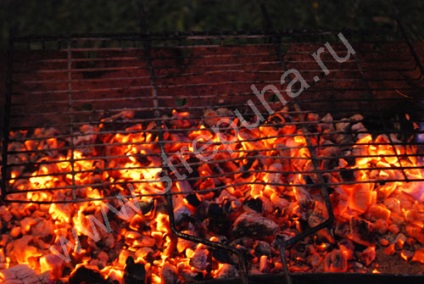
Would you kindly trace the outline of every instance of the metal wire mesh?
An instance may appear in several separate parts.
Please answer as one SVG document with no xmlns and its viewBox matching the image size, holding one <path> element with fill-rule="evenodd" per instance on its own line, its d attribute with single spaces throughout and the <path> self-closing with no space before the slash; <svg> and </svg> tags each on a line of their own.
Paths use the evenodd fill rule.
<svg viewBox="0 0 424 284">
<path fill-rule="evenodd" d="M 310 191 L 320 191 L 327 206 L 328 220 L 288 241 L 285 245 L 291 245 L 304 236 L 328 225 L 333 220 L 328 191 L 333 187 L 363 184 L 383 184 L 391 182 L 423 182 L 424 177 L 407 174 L 412 170 L 422 171 L 422 164 L 405 163 L 405 155 L 421 160 L 421 151 L 411 154 L 398 150 L 421 146 L 416 138 L 419 133 L 415 126 L 422 122 L 420 114 L 420 92 L 423 85 L 421 68 L 408 44 L 403 41 L 390 43 L 364 40 L 365 34 L 345 33 L 357 53 L 344 63 L 338 63 L 328 53 L 321 56 L 329 74 L 325 74 L 312 55 L 328 40 L 338 54 L 345 54 L 347 48 L 339 43 L 335 33 L 288 32 L 271 34 L 208 34 L 83 36 L 67 37 L 17 38 L 12 41 L 11 82 L 6 113 L 8 117 L 5 133 L 2 198 L 11 202 L 57 203 L 116 198 L 118 190 L 130 186 L 144 188 L 137 196 L 166 196 L 175 235 L 239 253 L 233 248 L 182 234 L 175 226 L 172 196 L 197 194 L 197 199 L 204 195 L 249 187 L 264 191 L 266 187 L 283 188 L 306 188 Z M 322 125 L 327 112 L 332 114 L 331 124 L 337 126 L 326 131 L 327 136 L 353 137 L 359 134 L 386 135 L 387 139 L 378 141 L 379 147 L 384 147 L 389 153 L 365 154 L 354 150 L 361 147 L 355 139 L 342 139 L 336 144 L 322 144 Z M 361 158 L 384 158 L 393 161 L 392 170 L 398 173 L 389 177 L 374 177 L 359 181 L 348 178 L 362 171 L 384 170 L 378 165 L 339 169 L 338 160 L 350 161 Z M 237 141 L 216 140 L 203 149 L 202 155 L 216 157 L 210 160 L 199 158 L 190 147 L 197 134 L 205 137 L 200 144 L 217 137 L 212 130 L 211 120 L 227 120 L 219 129 L 224 135 L 238 137 Z M 298 70 L 310 87 L 293 100 L 281 85 L 282 73 L 293 69 Z M 237 130 L 228 122 L 235 119 L 234 110 L 238 110 L 247 120 L 256 116 L 248 100 L 254 103 L 264 118 L 254 135 L 245 129 Z M 287 103 L 282 103 L 272 91 L 264 93 L 264 105 L 252 91 L 252 85 L 259 91 L 270 85 L 278 86 Z M 157 186 L 164 175 L 170 176 L 173 185 L 169 191 Z M 100 189 L 104 194 L 100 197 L 86 198 L 86 188 Z M 287 168 L 264 167 L 265 160 L 270 164 L 276 162 L 287 163 Z M 125 178 L 116 178 L 115 172 L 132 172 Z M 367 125 L 365 130 L 351 130 L 354 124 Z M 240 146 L 228 150 L 227 146 L 235 143 Z M 331 177 L 337 174 L 344 177 L 336 181 Z M 182 186 L 178 181 L 182 175 L 186 183 Z M 374 146 L 368 139 L 362 146 Z M 268 107 L 278 112 L 269 114 Z M 288 140 L 298 142 L 286 146 Z M 300 164 L 308 167 L 292 167 Z"/>
<path fill-rule="evenodd" d="M 36 190 L 52 190 L 68 188 L 73 191 L 82 186 L 93 186 L 114 185 L 109 180 L 85 185 L 77 185 L 74 177 L 96 169 L 75 169 L 75 163 L 85 159 L 69 155 L 64 159 L 37 160 L 48 151 L 81 151 L 89 147 L 116 146 L 116 142 L 92 141 L 81 143 L 94 135 L 102 135 L 138 133 L 142 135 L 157 134 L 161 129 L 130 129 L 129 125 L 156 123 L 166 125 L 168 134 L 172 134 L 173 139 L 165 138 L 164 145 L 168 146 L 177 143 L 188 143 L 176 139 L 178 133 L 197 130 L 199 122 L 205 121 L 204 110 L 220 107 L 232 110 L 239 108 L 247 118 L 255 115 L 245 102 L 257 100 L 251 90 L 253 84 L 260 92 L 264 86 L 271 84 L 279 87 L 281 74 L 291 68 L 297 69 L 311 86 L 307 91 L 295 100 L 303 110 L 288 110 L 293 117 L 305 116 L 312 111 L 322 116 L 329 112 L 335 117 L 334 123 L 342 123 L 341 118 L 358 113 L 375 121 L 376 127 L 370 130 L 375 134 L 392 133 L 400 135 L 412 129 L 394 129 L 384 120 L 394 113 L 415 112 L 412 106 L 419 98 L 417 85 L 422 84 L 420 71 L 406 44 L 402 42 L 384 44 L 377 42 L 354 45 L 357 54 L 356 58 L 341 64 L 336 62 L 327 54 L 322 57 L 330 73 L 315 83 L 316 75 L 322 76 L 322 71 L 310 54 L 320 47 L 320 43 L 334 35 L 330 33 L 303 34 L 303 43 L 292 43 L 299 33 L 266 35 L 178 35 L 167 39 L 160 36 L 150 36 L 149 41 L 154 48 L 150 51 L 151 63 L 155 76 L 153 84 L 143 43 L 146 39 L 137 35 L 105 37 L 41 38 L 21 38 L 14 41 L 15 50 L 20 54 L 13 59 L 13 91 L 11 95 L 9 130 L 18 132 L 8 139 L 10 145 L 25 143 L 20 149 L 6 149 L 8 163 L 3 195 L 17 192 L 10 184 L 13 180 L 30 178 L 28 169 L 38 169 L 43 166 L 70 163 L 72 171 L 47 174 L 72 175 L 72 181 L 68 186 L 41 188 Z M 190 113 L 190 119 L 196 122 L 191 129 L 172 126 L 172 110 Z M 273 123 L 270 127 L 305 127 L 312 130 L 318 122 L 282 121 Z M 264 95 L 269 105 L 277 111 L 282 105 L 271 91 Z M 95 160 L 110 161 L 123 156 L 98 153 Z M 156 143 L 152 137 L 151 141 L 126 142 L 132 147 L 141 147 Z M 136 116 L 129 118 L 113 116 L 122 111 L 134 111 Z M 160 148 L 153 146 L 147 157 L 160 157 Z M 28 54 L 18 51 L 25 45 L 33 50 Z M 242 140 L 248 143 L 266 138 L 246 138 Z M 335 157 L 320 156 L 320 162 L 331 160 Z M 343 149 L 353 146 L 345 142 L 337 145 Z M 211 178 L 233 174 L 224 172 L 214 174 Z M 19 176 L 11 176 L 13 169 L 21 169 Z M 338 169 L 320 168 L 321 173 L 331 172 Z M 41 126 L 51 131 L 35 134 Z M 253 169 L 239 169 L 241 174 L 248 174 Z M 312 137 L 320 134 L 311 131 L 303 135 Z M 102 165 L 102 171 L 119 169 Z M 343 53 L 343 47 L 336 43 L 334 48 Z M 303 159 L 282 155 L 279 159 Z M 97 131 L 86 126 L 98 127 L 101 123 L 103 128 Z M 244 156 L 251 155 L 256 151 L 249 151 L 244 151 Z M 257 104 L 263 114 L 266 110 L 263 105 Z M 188 181 L 195 181 L 199 177 L 188 177 Z M 147 183 L 153 180 L 140 180 L 135 182 Z M 160 117 L 153 116 L 155 111 L 160 112 Z M 277 145 L 271 150 L 279 150 Z M 198 162 L 189 166 L 199 166 Z M 312 174 L 315 170 L 303 174 Z M 292 133 L 286 136 L 297 136 Z M 283 183 L 279 186 L 290 186 Z M 228 128 L 222 131 L 232 131 Z M 81 127 L 87 128 L 82 132 Z"/>
</svg>

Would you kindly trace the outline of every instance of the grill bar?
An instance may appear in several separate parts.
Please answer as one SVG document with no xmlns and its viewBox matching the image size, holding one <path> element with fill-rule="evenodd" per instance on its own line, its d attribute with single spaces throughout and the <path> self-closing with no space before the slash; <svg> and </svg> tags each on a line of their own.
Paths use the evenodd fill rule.
<svg viewBox="0 0 424 284">
<path fill-rule="evenodd" d="M 9 41 L 8 55 L 7 57 L 8 71 L 6 81 L 6 93 L 4 113 L 3 139 L 2 147 L 3 147 L 2 155 L 2 159 L 3 165 L 1 169 L 2 178 L 1 179 L 1 198 L 3 199 L 5 195 L 6 197 L 8 184 L 7 180 L 8 174 L 7 168 L 8 160 L 8 152 L 10 125 L 11 110 L 10 110 L 12 90 L 13 90 L 12 85 L 12 74 L 11 70 L 13 67 L 13 42 L 11 38 Z"/>
</svg>

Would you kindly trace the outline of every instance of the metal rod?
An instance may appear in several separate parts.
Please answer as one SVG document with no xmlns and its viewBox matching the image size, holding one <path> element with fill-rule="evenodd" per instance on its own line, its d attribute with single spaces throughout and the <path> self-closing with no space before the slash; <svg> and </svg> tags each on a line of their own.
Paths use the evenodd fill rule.
<svg viewBox="0 0 424 284">
<path fill-rule="evenodd" d="M 66 51 L 67 57 L 67 66 L 68 70 L 67 74 L 68 82 L 68 102 L 69 122 L 69 126 L 70 124 L 69 130 L 71 137 L 70 142 L 71 155 L 69 160 L 71 167 L 72 187 L 72 198 L 74 201 L 77 197 L 76 192 L 77 187 L 76 186 L 75 174 L 76 176 L 75 167 L 75 162 L 74 158 L 75 152 L 75 148 L 73 136 L 74 136 L 74 132 L 73 128 L 74 118 L 72 114 L 73 106 L 72 73 L 71 71 L 72 67 L 72 43 L 70 37 L 67 41 L 67 47 Z"/>
<path fill-rule="evenodd" d="M 12 77 L 13 69 L 14 47 L 14 35 L 11 30 L 9 33 L 9 40 L 7 62 L 7 67 L 6 90 L 5 102 L 4 117 L 3 136 L 2 167 L 1 192 L 0 201 L 4 201 L 6 197 L 7 193 L 8 181 L 10 177 L 8 171 L 8 147 L 10 139 L 9 135 L 10 129 L 11 105 L 11 97 L 13 92 Z"/>
<path fill-rule="evenodd" d="M 282 262 L 283 266 L 283 272 L 284 276 L 285 284 L 292 284 L 292 281 L 290 273 L 288 266 L 287 259 L 285 255 L 285 243 L 283 239 L 280 239 L 279 242 L 279 246 L 280 258 Z"/>
</svg>

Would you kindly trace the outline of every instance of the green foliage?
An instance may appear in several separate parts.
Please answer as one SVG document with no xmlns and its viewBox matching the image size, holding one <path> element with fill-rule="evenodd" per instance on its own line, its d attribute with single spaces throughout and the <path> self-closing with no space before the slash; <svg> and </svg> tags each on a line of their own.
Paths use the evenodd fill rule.
<svg viewBox="0 0 424 284">
<path fill-rule="evenodd" d="M 271 22 L 275 30 L 295 28 L 319 28 L 337 30 L 345 27 L 366 29 L 377 26 L 384 27 L 390 32 L 397 29 L 396 23 L 391 19 L 399 9 L 400 16 L 405 25 L 413 33 L 420 36 L 424 27 L 424 1 L 418 0 L 401 1 L 397 0 L 345 0 L 341 1 L 319 0 L 230 0 L 223 1 L 213 0 L 158 0 L 154 1 L 130 0 L 1 0 L 0 4 L 0 16 L 3 23 L 0 32 L 0 46 L 5 48 L 10 28 L 15 28 L 17 35 L 48 35 L 84 33 L 101 33 L 140 32 L 140 3 L 143 2 L 148 28 L 152 32 L 201 31 L 234 31 L 263 30 L 267 20 Z M 262 2 L 267 8 L 270 19 L 264 20 L 263 10 L 259 7 Z"/>
</svg>

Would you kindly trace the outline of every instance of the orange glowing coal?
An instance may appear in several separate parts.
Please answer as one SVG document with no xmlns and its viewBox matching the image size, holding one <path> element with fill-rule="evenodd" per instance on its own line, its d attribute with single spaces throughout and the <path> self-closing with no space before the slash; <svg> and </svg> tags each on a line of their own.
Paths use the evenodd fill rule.
<svg viewBox="0 0 424 284">
<path fill-rule="evenodd" d="M 70 138 L 53 138 L 58 130 L 39 128 L 30 133 L 26 131 L 12 132 L 9 151 L 17 153 L 8 163 L 32 163 L 36 167 L 15 166 L 11 172 L 9 187 L 16 191 L 14 198 L 33 201 L 29 203 L 11 203 L 0 207 L 0 281 L 19 279 L 23 273 L 32 279 L 66 280 L 75 276 L 77 269 L 84 266 L 103 278 L 123 283 L 127 277 L 143 277 L 152 283 L 186 282 L 201 279 L 238 277 L 237 257 L 231 253 L 214 250 L 202 244 L 174 237 L 164 195 L 167 185 L 161 181 L 164 166 L 173 182 L 169 190 L 173 195 L 174 218 L 178 229 L 188 235 L 241 248 L 251 258 L 250 273 L 277 273 L 283 270 L 278 250 L 272 243 L 276 234 L 291 237 L 326 220 L 329 216 L 318 188 L 320 173 L 331 190 L 330 197 L 336 218 L 334 228 L 321 230 L 317 235 L 308 237 L 287 251 L 290 271 L 329 272 L 358 272 L 379 273 L 384 269 L 378 261 L 379 252 L 409 262 L 424 263 L 424 188 L 422 183 L 423 175 L 416 146 L 403 144 L 392 134 L 373 136 L 365 132 L 360 116 L 338 121 L 327 115 L 323 118 L 311 113 L 301 119 L 284 109 L 272 116 L 262 125 L 254 129 L 234 128 L 241 123 L 227 110 L 221 119 L 214 111 L 207 112 L 203 120 L 196 120 L 188 113 L 174 111 L 161 128 L 154 122 L 133 125 L 122 129 L 110 129 L 113 120 L 105 119 L 98 126 L 82 125 L 78 135 Z M 134 275 L 127 259 L 134 259 L 134 265 L 142 265 L 145 275 Z M 161 154 L 158 131 L 163 131 L 166 162 Z M 219 122 L 222 128 L 219 133 L 211 130 L 211 126 Z M 309 134 L 302 122 L 314 125 L 315 129 Z M 132 118 L 133 114 L 126 112 L 121 117 Z M 351 146 L 336 147 L 351 140 Z M 77 199 L 84 202 L 57 203 Z M 312 159 L 317 159 L 318 170 Z"/>
</svg>

